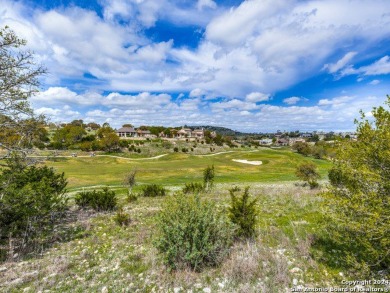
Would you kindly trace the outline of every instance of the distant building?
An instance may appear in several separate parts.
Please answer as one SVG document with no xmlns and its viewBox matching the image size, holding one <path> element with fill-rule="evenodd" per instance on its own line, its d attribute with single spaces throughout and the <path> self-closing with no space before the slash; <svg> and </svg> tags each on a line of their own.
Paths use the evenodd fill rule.
<svg viewBox="0 0 390 293">
<path fill-rule="evenodd" d="M 271 140 L 273 139 L 266 138 L 262 139 L 259 141 L 260 145 L 272 145 L 273 141 Z"/>
<path fill-rule="evenodd" d="M 139 129 L 137 130 L 132 127 L 123 127 L 119 129 L 116 132 L 117 135 L 122 138 L 139 137 L 151 138 L 154 137 L 149 130 L 141 130 Z"/>
<path fill-rule="evenodd" d="M 193 131 L 192 132 L 192 137 L 199 138 L 203 138 L 204 136 L 204 132 L 203 128 L 201 129 L 196 129 Z"/>
<path fill-rule="evenodd" d="M 298 142 L 306 142 L 305 139 L 301 138 L 290 138 L 288 144 L 291 146 Z"/>
<path fill-rule="evenodd" d="M 276 144 L 280 146 L 288 146 L 289 144 L 289 140 L 285 138 L 280 138 L 276 140 Z"/>
<path fill-rule="evenodd" d="M 179 138 L 200 138 L 200 139 L 204 138 L 204 129 L 198 129 L 192 130 L 188 128 L 184 128 L 183 126 L 183 128 L 178 131 L 177 130 L 176 137 Z"/>
<path fill-rule="evenodd" d="M 137 136 L 137 132 L 134 128 L 130 127 L 123 127 L 119 129 L 116 132 L 119 137 L 135 137 Z"/>
<path fill-rule="evenodd" d="M 150 137 L 148 138 L 152 137 L 151 132 L 148 130 L 137 130 L 137 136 L 140 137 Z"/>
<path fill-rule="evenodd" d="M 313 134 L 311 133 L 302 133 L 300 136 L 303 138 L 309 138 L 313 137 Z"/>
<path fill-rule="evenodd" d="M 188 128 L 184 128 L 183 126 L 183 128 L 179 130 L 176 134 L 176 137 L 179 138 L 187 138 L 192 136 L 192 130 Z"/>
</svg>

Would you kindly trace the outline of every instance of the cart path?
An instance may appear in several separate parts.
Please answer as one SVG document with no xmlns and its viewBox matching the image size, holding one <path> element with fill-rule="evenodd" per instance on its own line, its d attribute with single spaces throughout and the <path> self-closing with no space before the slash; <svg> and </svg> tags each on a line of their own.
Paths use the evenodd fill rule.
<svg viewBox="0 0 390 293">
<path fill-rule="evenodd" d="M 85 156 L 78 156 L 74 157 L 70 155 L 66 156 L 59 155 L 53 156 L 27 156 L 30 158 L 85 158 L 104 157 L 109 157 L 116 158 L 133 161 L 144 160 L 149 160 L 158 159 L 167 155 L 169 154 L 163 154 L 158 156 L 143 158 L 128 158 L 119 156 L 109 155 L 103 155 L 89 156 L 91 155 Z"/>
</svg>

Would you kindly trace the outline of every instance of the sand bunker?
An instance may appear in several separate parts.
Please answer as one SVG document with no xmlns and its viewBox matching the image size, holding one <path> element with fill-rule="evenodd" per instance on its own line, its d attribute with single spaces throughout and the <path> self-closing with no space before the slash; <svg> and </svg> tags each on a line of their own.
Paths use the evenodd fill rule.
<svg viewBox="0 0 390 293">
<path fill-rule="evenodd" d="M 257 165 L 261 165 L 262 163 L 262 161 L 253 161 L 243 160 L 233 159 L 232 161 L 246 164 Z"/>
</svg>

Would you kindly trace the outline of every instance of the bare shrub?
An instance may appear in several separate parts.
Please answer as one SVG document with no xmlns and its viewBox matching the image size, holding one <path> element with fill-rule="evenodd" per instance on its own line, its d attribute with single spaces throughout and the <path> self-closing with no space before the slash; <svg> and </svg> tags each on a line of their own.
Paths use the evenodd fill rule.
<svg viewBox="0 0 390 293">
<path fill-rule="evenodd" d="M 239 243 L 234 246 L 231 253 L 229 258 L 224 264 L 222 270 L 228 278 L 235 282 L 249 282 L 254 279 L 259 277 L 261 272 L 261 255 L 260 250 L 256 243 L 252 241 L 248 241 L 244 243 Z"/>
<path fill-rule="evenodd" d="M 225 277 L 229 283 L 229 287 L 225 291 L 234 292 L 278 292 L 284 288 L 289 286 L 290 280 L 287 257 L 283 253 L 283 249 L 276 250 L 265 246 L 260 240 L 237 243 L 231 250 L 230 256 L 223 266 L 221 271 L 225 272 Z"/>
</svg>

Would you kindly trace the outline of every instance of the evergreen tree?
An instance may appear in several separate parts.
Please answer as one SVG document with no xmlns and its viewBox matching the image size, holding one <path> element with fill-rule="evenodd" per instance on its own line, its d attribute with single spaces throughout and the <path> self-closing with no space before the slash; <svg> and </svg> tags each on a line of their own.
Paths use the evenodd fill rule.
<svg viewBox="0 0 390 293">
<path fill-rule="evenodd" d="M 257 199 L 250 200 L 249 187 L 246 187 L 244 192 L 241 197 L 236 196 L 235 192 L 239 190 L 235 189 L 231 189 L 229 190 L 231 198 L 231 204 L 228 210 L 229 212 L 229 217 L 232 222 L 238 226 L 237 234 L 239 237 L 250 238 L 256 235 L 257 211 L 256 205 Z"/>
</svg>

